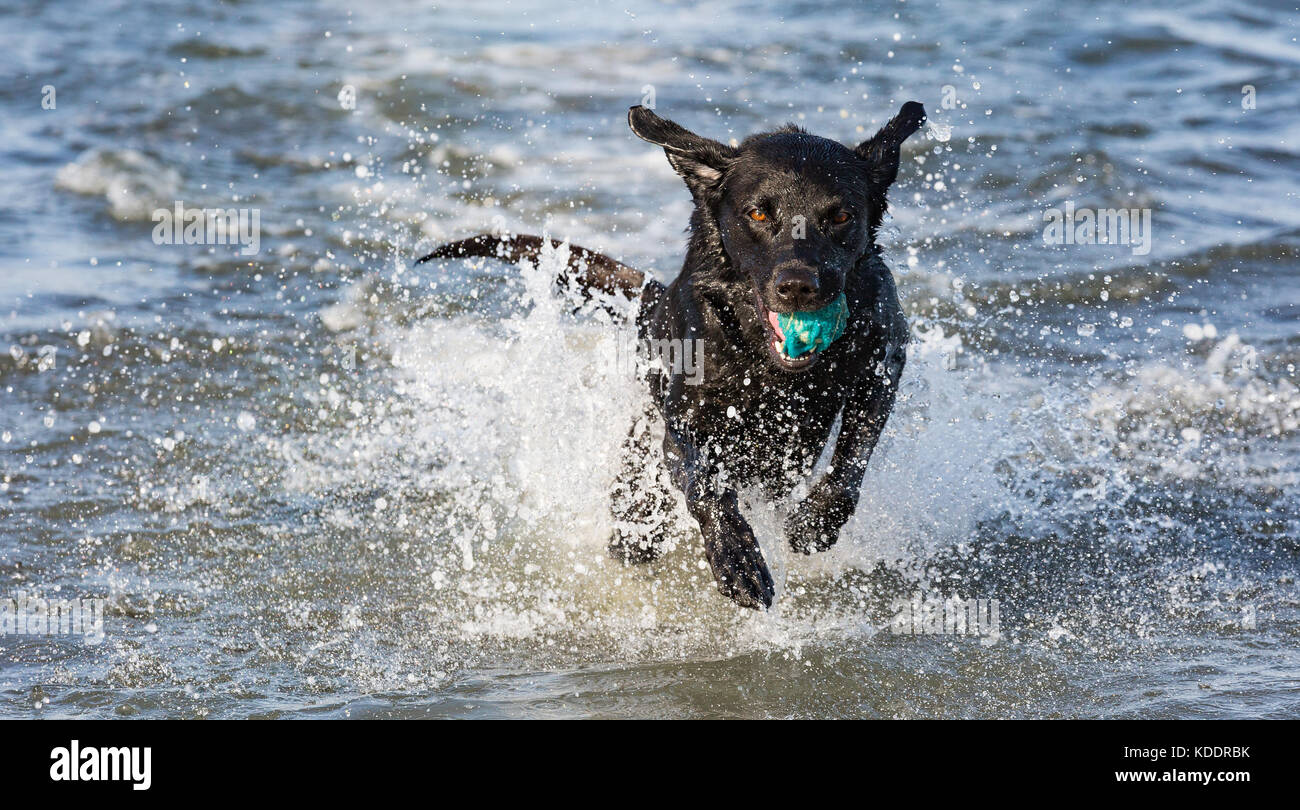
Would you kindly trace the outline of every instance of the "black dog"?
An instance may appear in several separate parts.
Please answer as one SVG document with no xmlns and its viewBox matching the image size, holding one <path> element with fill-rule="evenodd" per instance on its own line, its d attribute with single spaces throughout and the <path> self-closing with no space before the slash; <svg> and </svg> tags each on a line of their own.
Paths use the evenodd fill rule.
<svg viewBox="0 0 1300 810">
<path fill-rule="evenodd" d="M 702 363 L 696 380 L 673 368 L 654 369 L 647 375 L 653 404 L 633 428 L 624 447 L 624 465 L 611 498 L 615 529 L 610 548 L 629 562 L 655 559 L 673 525 L 665 518 L 675 501 L 668 480 L 680 490 L 703 536 L 705 552 L 721 592 L 745 607 L 770 606 L 775 588 L 753 532 L 739 511 L 737 488 L 757 483 L 772 500 L 784 497 L 813 470 L 839 415 L 841 424 L 830 465 L 784 525 L 791 547 L 803 553 L 830 548 L 856 507 L 865 467 L 893 406 L 904 362 L 908 330 L 891 274 L 874 239 L 886 207 L 886 193 L 898 173 L 901 143 L 919 128 L 926 115 L 921 104 L 909 101 L 875 136 L 851 149 L 791 126 L 749 137 L 736 148 L 699 136 L 641 106 L 631 108 L 628 122 L 636 135 L 662 148 L 694 197 L 689 243 L 681 274 L 667 287 L 608 257 L 576 247 L 571 253 L 572 272 L 559 280 L 582 289 L 641 296 L 637 330 L 643 341 L 700 341 Z M 794 358 L 785 355 L 777 314 L 820 310 L 844 293 L 849 312 L 844 333 L 829 345 Z M 441 247 L 424 259 L 469 255 L 509 258 L 538 255 L 543 242 L 536 237 L 483 235 Z M 652 438 L 660 427 L 664 434 L 661 456 Z"/>
</svg>

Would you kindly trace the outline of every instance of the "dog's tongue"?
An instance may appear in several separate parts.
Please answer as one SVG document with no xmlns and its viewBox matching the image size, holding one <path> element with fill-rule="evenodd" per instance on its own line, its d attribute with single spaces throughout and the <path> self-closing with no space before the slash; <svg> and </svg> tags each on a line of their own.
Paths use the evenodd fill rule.
<svg viewBox="0 0 1300 810">
<path fill-rule="evenodd" d="M 777 313 L 768 311 L 768 319 L 771 326 L 782 341 L 784 341 L 785 337 L 784 333 L 779 324 L 779 316 Z"/>
</svg>

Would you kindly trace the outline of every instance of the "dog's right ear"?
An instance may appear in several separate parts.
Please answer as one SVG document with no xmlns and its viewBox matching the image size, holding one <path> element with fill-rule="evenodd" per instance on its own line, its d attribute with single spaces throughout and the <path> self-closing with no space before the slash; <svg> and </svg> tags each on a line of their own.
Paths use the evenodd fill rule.
<svg viewBox="0 0 1300 810">
<path fill-rule="evenodd" d="M 737 149 L 721 143 L 692 133 L 674 122 L 661 118 L 646 107 L 638 105 L 629 108 L 628 121 L 631 129 L 639 138 L 663 148 L 671 165 L 683 177 L 693 194 L 697 195 L 715 188 L 737 153 Z"/>
<path fill-rule="evenodd" d="M 927 118 L 923 105 L 912 100 L 903 105 L 899 113 L 871 138 L 859 144 L 854 151 L 867 165 L 871 181 L 868 191 L 872 206 L 868 224 L 873 240 L 887 207 L 887 191 L 896 179 L 899 168 L 902 143 L 920 128 Z"/>
<path fill-rule="evenodd" d="M 895 181 L 899 167 L 901 144 L 921 127 L 927 118 L 923 105 L 914 101 L 904 103 L 899 113 L 873 136 L 856 147 L 855 153 L 871 166 L 875 183 L 884 191 Z"/>
</svg>

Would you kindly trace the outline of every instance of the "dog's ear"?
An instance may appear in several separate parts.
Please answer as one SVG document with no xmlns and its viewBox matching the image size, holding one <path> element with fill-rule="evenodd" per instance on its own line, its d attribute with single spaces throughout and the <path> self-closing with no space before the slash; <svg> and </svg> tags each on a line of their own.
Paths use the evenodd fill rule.
<svg viewBox="0 0 1300 810">
<path fill-rule="evenodd" d="M 870 164 L 873 181 L 882 193 L 896 180 L 899 165 L 901 144 L 910 136 L 917 131 L 927 117 L 922 104 L 911 100 L 903 105 L 899 113 L 872 137 L 858 145 L 854 151 L 861 158 Z"/>
<path fill-rule="evenodd" d="M 629 108 L 628 122 L 633 133 L 644 140 L 663 148 L 671 165 L 683 178 L 692 192 L 697 194 L 716 187 L 730 163 L 736 156 L 737 150 L 725 144 L 694 134 L 672 121 L 661 118 L 645 107 L 639 105 Z"/>
</svg>

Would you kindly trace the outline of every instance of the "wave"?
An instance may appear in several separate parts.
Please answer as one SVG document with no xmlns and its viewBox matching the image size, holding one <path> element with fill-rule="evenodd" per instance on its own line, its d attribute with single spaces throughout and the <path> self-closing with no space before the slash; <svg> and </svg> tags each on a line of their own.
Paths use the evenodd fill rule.
<svg viewBox="0 0 1300 810">
<path fill-rule="evenodd" d="M 55 187 L 79 194 L 90 196 L 103 196 L 108 205 L 109 214 L 120 221 L 149 221 L 154 210 L 171 206 L 178 195 L 181 182 L 180 173 L 135 150 L 102 148 L 86 151 L 73 162 L 60 168 L 55 177 Z"/>
</svg>

